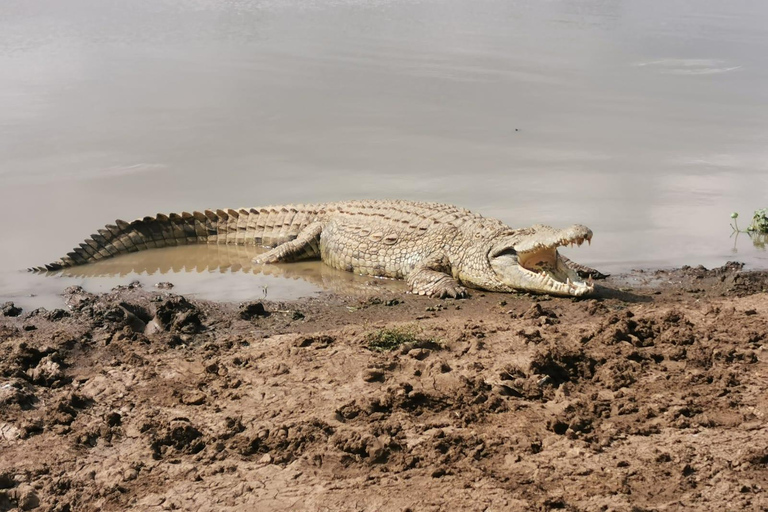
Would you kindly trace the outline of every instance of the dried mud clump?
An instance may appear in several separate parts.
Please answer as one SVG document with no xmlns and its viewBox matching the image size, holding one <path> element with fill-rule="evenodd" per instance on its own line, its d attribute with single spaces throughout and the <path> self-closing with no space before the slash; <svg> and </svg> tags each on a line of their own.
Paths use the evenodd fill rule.
<svg viewBox="0 0 768 512">
<path fill-rule="evenodd" d="M 264 317 L 269 315 L 264 306 L 262 302 L 250 302 L 241 304 L 239 310 L 239 315 L 241 319 L 246 320 L 252 320 L 259 317 Z"/>
<path fill-rule="evenodd" d="M 182 454 L 197 454 L 205 448 L 206 444 L 203 433 L 190 423 L 189 419 L 183 418 L 176 418 L 161 426 L 145 426 L 145 430 L 152 429 L 157 431 L 152 435 L 151 448 L 154 459 L 161 459 L 167 456 L 172 456 Z"/>
<path fill-rule="evenodd" d="M 541 377 L 541 384 L 555 387 L 567 382 L 575 383 L 585 379 L 590 379 L 594 374 L 595 368 L 602 362 L 588 354 L 579 346 L 550 342 L 543 346 L 539 346 L 530 363 L 530 373 Z"/>
<path fill-rule="evenodd" d="M 15 317 L 20 316 L 23 310 L 15 306 L 13 302 L 6 302 L 0 306 L 0 315 L 7 317 Z"/>
<path fill-rule="evenodd" d="M 153 320 L 161 329 L 173 332 L 179 332 L 187 334 L 193 334 L 202 331 L 202 316 L 199 309 L 185 298 L 181 296 L 171 296 L 166 298 L 161 298 L 156 305 L 156 311 Z"/>
<path fill-rule="evenodd" d="M 326 445 L 334 433 L 334 429 L 327 424 L 317 419 L 312 419 L 308 421 L 299 423 L 287 424 L 270 427 L 262 427 L 243 432 L 233 443 L 232 447 L 242 455 L 248 457 L 262 455 L 258 458 L 276 464 L 287 464 L 300 457 L 317 445 Z"/>
</svg>

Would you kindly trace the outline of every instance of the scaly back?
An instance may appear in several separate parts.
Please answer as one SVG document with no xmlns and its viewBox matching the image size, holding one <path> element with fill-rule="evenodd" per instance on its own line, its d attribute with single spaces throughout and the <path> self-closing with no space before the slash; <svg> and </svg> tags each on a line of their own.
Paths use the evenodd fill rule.
<svg viewBox="0 0 768 512">
<path fill-rule="evenodd" d="M 398 200 L 363 200 L 303 205 L 270 206 L 261 208 L 246 208 L 162 214 L 146 217 L 129 222 L 119 220 L 102 228 L 58 261 L 29 270 L 40 271 L 51 271 L 92 262 L 122 254 L 153 248 L 204 243 L 254 245 L 273 247 L 296 238 L 300 231 L 311 223 L 324 222 L 332 216 L 345 223 L 358 224 L 363 227 L 373 224 L 385 225 L 406 231 L 425 232 L 439 225 L 449 225 L 459 228 L 471 224 L 474 231 L 497 231 L 505 226 L 500 222 L 452 205 Z"/>
</svg>

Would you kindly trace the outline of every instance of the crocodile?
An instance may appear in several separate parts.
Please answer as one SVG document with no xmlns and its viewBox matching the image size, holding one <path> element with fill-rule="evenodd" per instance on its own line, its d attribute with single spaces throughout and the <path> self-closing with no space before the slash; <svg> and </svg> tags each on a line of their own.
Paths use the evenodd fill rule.
<svg viewBox="0 0 768 512">
<path fill-rule="evenodd" d="M 596 271 L 574 263 L 558 253 L 558 247 L 591 242 L 593 232 L 585 226 L 576 224 L 562 230 L 543 225 L 514 229 L 501 222 L 453 205 L 399 200 L 361 200 L 317 204 L 276 206 L 159 214 L 128 222 L 119 220 L 107 225 L 59 260 L 29 271 L 55 271 L 145 249 L 201 243 L 256 245 L 269 249 L 254 258 L 253 264 L 285 263 L 318 258 L 331 267 L 368 276 L 405 280 L 411 293 L 442 298 L 467 296 L 467 288 L 503 292 L 523 291 L 564 296 L 584 296 L 594 291 L 593 275 L 600 275 Z"/>
</svg>

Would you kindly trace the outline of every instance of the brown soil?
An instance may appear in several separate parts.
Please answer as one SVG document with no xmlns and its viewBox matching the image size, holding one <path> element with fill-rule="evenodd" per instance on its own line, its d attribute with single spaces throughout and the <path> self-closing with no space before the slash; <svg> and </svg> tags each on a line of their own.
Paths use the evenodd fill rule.
<svg viewBox="0 0 768 512">
<path fill-rule="evenodd" d="M 65 293 L 70 310 L 22 312 L 7 303 L 0 313 L 0 510 L 325 510 L 330 511 L 397 510 L 768 510 L 768 272 L 742 272 L 737 264 L 710 271 L 700 268 L 640 273 L 608 280 L 594 299 L 578 300 L 475 292 L 469 300 L 443 301 L 379 290 L 371 297 L 334 295 L 288 303 L 221 304 L 190 300 L 167 291 L 128 286 L 97 297 L 74 287 Z"/>
</svg>

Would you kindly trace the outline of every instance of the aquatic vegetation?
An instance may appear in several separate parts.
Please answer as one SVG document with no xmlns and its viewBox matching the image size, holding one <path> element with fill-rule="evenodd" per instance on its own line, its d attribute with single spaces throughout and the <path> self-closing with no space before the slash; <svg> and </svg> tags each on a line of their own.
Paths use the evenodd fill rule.
<svg viewBox="0 0 768 512">
<path fill-rule="evenodd" d="M 738 212 L 732 212 L 730 216 L 733 220 L 731 227 L 736 234 L 741 233 L 747 233 L 756 247 L 764 248 L 768 242 L 768 208 L 763 208 L 755 211 L 750 225 L 744 230 L 739 229 L 737 219 L 739 215 Z"/>
<path fill-rule="evenodd" d="M 764 208 L 755 211 L 753 217 L 752 222 L 747 229 L 748 232 L 763 234 L 768 234 L 768 208 Z"/>
<path fill-rule="evenodd" d="M 730 215 L 731 219 L 733 219 L 733 223 L 731 225 L 732 229 L 736 232 L 740 232 L 740 230 L 738 227 L 737 219 L 739 214 L 737 213 L 739 212 L 732 212 Z"/>
<path fill-rule="evenodd" d="M 739 215 L 738 212 L 733 212 L 729 215 L 733 221 L 731 225 L 732 229 L 737 232 L 743 232 L 759 234 L 768 234 L 768 208 L 759 209 L 754 212 L 751 223 L 745 231 L 738 228 L 737 220 Z"/>
</svg>

